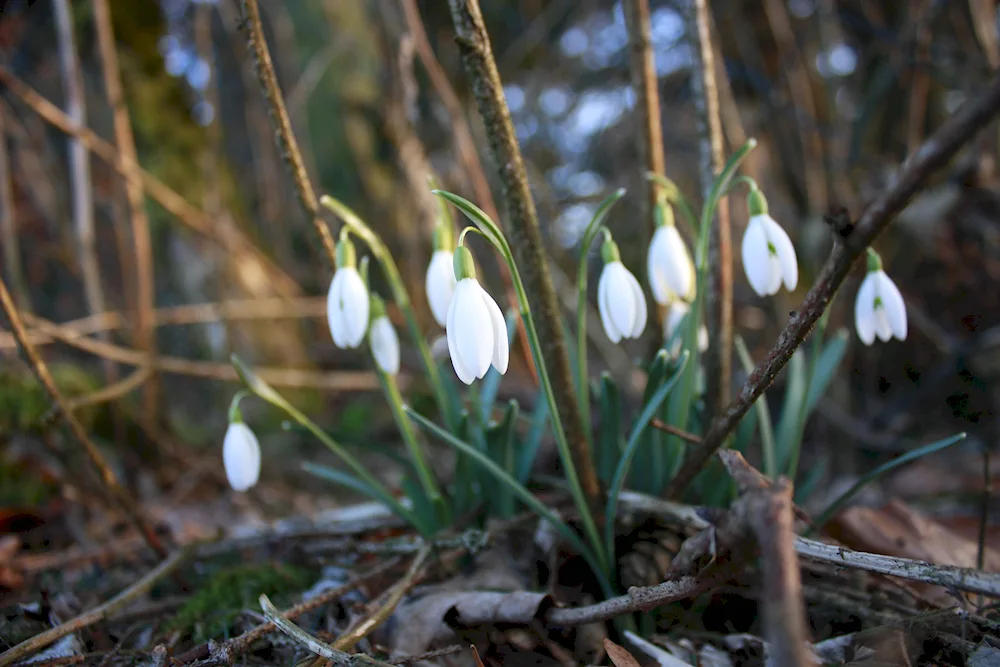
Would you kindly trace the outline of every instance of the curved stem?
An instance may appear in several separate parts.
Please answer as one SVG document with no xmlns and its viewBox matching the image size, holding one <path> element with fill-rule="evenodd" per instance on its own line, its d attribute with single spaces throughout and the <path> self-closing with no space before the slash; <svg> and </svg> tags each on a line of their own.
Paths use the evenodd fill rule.
<svg viewBox="0 0 1000 667">
<path fill-rule="evenodd" d="M 483 230 L 499 251 L 510 269 L 529 343 L 538 373 L 540 384 L 550 409 L 550 418 L 565 474 L 575 504 L 580 513 L 586 535 L 591 543 L 596 557 L 604 573 L 610 573 L 610 566 L 587 499 L 583 491 L 557 407 L 555 395 L 542 354 L 541 347 L 534 321 L 528 302 L 525 288 L 508 243 L 497 225 L 480 209 L 463 198 L 448 192 L 438 190 L 433 193 L 451 201 L 478 227 Z"/>
<path fill-rule="evenodd" d="M 730 183 L 726 188 L 722 196 L 724 197 L 729 195 L 741 185 L 746 185 L 750 190 L 754 190 L 758 189 L 758 185 L 755 179 L 744 175 L 738 175 L 732 179 Z"/>
<path fill-rule="evenodd" d="M 588 365 L 586 350 L 587 332 L 587 310 L 586 305 L 588 278 L 587 263 L 590 248 L 599 233 L 604 230 L 605 234 L 611 234 L 603 224 L 612 206 L 626 193 L 622 187 L 602 202 L 584 232 L 582 237 L 577 276 L 577 317 L 576 342 L 579 408 L 582 422 L 588 441 L 592 440 L 591 428 Z"/>
<path fill-rule="evenodd" d="M 282 410 L 305 428 L 353 470 L 356 475 L 369 485 L 376 499 L 388 506 L 399 516 L 426 535 L 429 531 L 416 514 L 404 506 L 348 451 L 303 413 L 296 408 L 241 360 L 237 355 L 232 354 L 231 363 L 249 391 L 255 395 Z"/>
<path fill-rule="evenodd" d="M 328 195 L 324 195 L 319 199 L 322 205 L 333 212 L 350 228 L 352 232 L 366 243 L 383 268 L 393 294 L 393 300 L 404 316 L 412 338 L 418 349 L 432 392 L 449 428 L 457 428 L 457 415 L 450 402 L 437 366 L 419 326 L 401 275 L 395 262 L 381 238 L 372 230 L 348 206 Z"/>
<path fill-rule="evenodd" d="M 699 227 L 699 221 L 690 202 L 684 195 L 674 181 L 663 175 L 647 172 L 646 178 L 654 181 L 663 188 L 667 201 L 675 205 L 680 211 L 682 216 L 689 225 L 689 231 L 693 237 L 697 238 Z"/>
<path fill-rule="evenodd" d="M 689 312 L 684 340 L 684 348 L 690 355 L 678 404 L 672 418 L 673 425 L 686 430 L 693 396 L 700 353 L 697 342 L 699 330 L 702 324 L 703 310 L 708 274 L 708 264 L 707 260 L 711 227 L 719 200 L 734 177 L 739 166 L 749 153 L 758 144 L 752 137 L 736 152 L 730 158 L 718 176 L 703 207 L 698 234 L 695 260 L 697 271 L 695 300 Z"/>
<path fill-rule="evenodd" d="M 421 485 L 431 504 L 435 509 L 436 528 L 442 528 L 447 526 L 449 522 L 447 506 L 431 470 L 412 424 L 405 411 L 404 402 L 395 376 L 387 374 L 375 364 L 377 373 L 394 418 L 417 472 Z"/>
</svg>

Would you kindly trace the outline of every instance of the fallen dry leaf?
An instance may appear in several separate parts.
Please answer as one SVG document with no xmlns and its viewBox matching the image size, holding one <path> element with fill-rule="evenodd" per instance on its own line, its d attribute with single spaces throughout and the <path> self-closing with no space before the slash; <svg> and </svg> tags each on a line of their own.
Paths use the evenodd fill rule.
<svg viewBox="0 0 1000 667">
<path fill-rule="evenodd" d="M 605 650 L 615 667 L 640 667 L 639 663 L 628 650 L 605 637 L 604 642 Z"/>
</svg>

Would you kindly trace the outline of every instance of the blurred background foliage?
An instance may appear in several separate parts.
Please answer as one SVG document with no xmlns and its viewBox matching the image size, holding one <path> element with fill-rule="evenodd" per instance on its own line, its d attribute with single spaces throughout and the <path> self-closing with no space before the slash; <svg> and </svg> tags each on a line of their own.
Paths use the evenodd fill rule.
<svg viewBox="0 0 1000 667">
<path fill-rule="evenodd" d="M 797 292 L 757 300 L 737 269 L 735 324 L 759 360 L 809 287 L 830 246 L 824 214 L 844 207 L 856 217 L 935 126 L 980 88 L 999 64 L 995 3 L 989 0 L 715 0 L 712 5 L 720 67 L 722 115 L 729 148 L 754 135 L 761 143 L 746 165 L 799 249 L 802 277 Z M 241 28 L 238 3 L 228 0 L 112 0 L 111 7 L 126 97 L 142 166 L 212 218 L 214 239 L 193 231 L 149 199 L 157 307 L 275 297 L 296 300 L 282 318 L 247 320 L 212 318 L 190 325 L 157 327 L 158 354 L 225 364 L 231 350 L 260 366 L 364 372 L 367 356 L 335 350 L 320 307 L 331 275 L 282 162 Z M 930 438 L 968 429 L 972 448 L 996 441 L 1000 342 L 1000 214 L 994 158 L 1000 138 L 995 125 L 910 206 L 878 246 L 907 301 L 912 325 L 908 341 L 866 348 L 853 342 L 837 379 L 806 430 L 804 461 L 842 473 Z M 393 247 L 428 331 L 433 329 L 422 288 L 436 206 L 423 184 L 432 170 L 445 188 L 474 199 L 474 183 L 457 153 L 453 120 L 427 75 L 400 0 L 261 2 L 271 51 L 313 182 L 357 210 Z M 635 97 L 629 85 L 627 36 L 621 4 L 604 0 L 520 0 L 484 3 L 485 16 L 568 315 L 575 307 L 572 281 L 579 235 L 600 200 L 618 186 L 630 190 L 609 221 L 627 264 L 639 274 L 651 230 L 639 216 L 642 182 Z M 6 233 L 0 244 L 18 249 L 20 274 L 6 261 L 2 274 L 17 290 L 21 308 L 55 322 L 67 322 L 88 316 L 71 220 L 67 138 L 0 85 L 1 147 L 9 156 L 14 234 Z M 691 95 L 687 3 L 651 0 L 653 46 L 658 74 L 668 174 L 697 198 L 698 138 Z M 132 347 L 135 267 L 121 177 L 95 158 L 92 175 L 101 277 L 110 308 L 125 314 L 125 325 L 112 331 L 112 343 Z M 64 98 L 51 2 L 9 0 L 0 14 L 0 64 L 59 107 Z M 196 443 L 219 441 L 233 384 L 169 372 L 157 427 Z M 364 441 L 389 424 L 371 378 L 362 373 L 338 391 L 303 388 L 292 397 L 324 424 Z M 461 67 L 446 2 L 416 2 L 432 51 L 457 94 L 495 194 L 494 170 Z M 71 3 L 89 125 L 101 138 L 114 139 L 89 1 Z M 610 369 L 637 402 L 642 390 L 631 361 L 660 341 L 655 327 L 633 347 L 613 348 L 592 325 L 595 369 Z M 830 329 L 853 328 L 853 300 L 860 273 L 850 279 L 831 314 Z M 514 364 L 500 394 L 530 396 L 530 377 L 522 359 Z M 100 360 L 62 345 L 47 354 L 81 365 L 102 382 Z M 734 240 L 740 240 L 747 215 L 741 196 L 733 199 Z M 0 396 L 6 428 L 24 428 L 25 408 L 11 412 Z M 404 368 L 416 362 L 413 350 L 403 347 Z M 256 251 L 233 241 L 236 234 L 250 239 Z M 495 263 L 482 268 L 498 286 Z M 136 417 L 131 399 L 116 405 Z M 259 431 L 279 431 L 276 421 Z"/>
</svg>

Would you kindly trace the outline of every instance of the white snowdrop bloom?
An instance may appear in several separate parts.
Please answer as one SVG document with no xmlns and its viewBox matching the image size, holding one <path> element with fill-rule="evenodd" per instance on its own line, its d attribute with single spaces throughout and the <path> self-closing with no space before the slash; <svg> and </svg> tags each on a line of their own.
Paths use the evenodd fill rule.
<svg viewBox="0 0 1000 667">
<path fill-rule="evenodd" d="M 446 332 L 449 352 L 454 369 L 460 380 L 467 384 L 484 377 L 491 364 L 502 374 L 506 373 L 509 360 L 509 345 L 505 320 L 497 303 L 482 287 L 476 278 L 475 270 L 471 252 L 463 245 L 456 249 L 454 270 L 457 282 L 454 295 L 449 305 L 446 323 Z"/>
<path fill-rule="evenodd" d="M 399 339 L 396 331 L 385 312 L 384 304 L 378 297 L 372 297 L 372 321 L 369 332 L 369 341 L 371 350 L 376 363 L 383 372 L 389 375 L 397 375 L 400 367 L 400 348 Z"/>
<path fill-rule="evenodd" d="M 788 235 L 776 221 L 768 214 L 766 201 L 760 190 L 751 190 L 748 199 L 750 218 L 742 242 L 742 262 L 750 285 L 759 296 L 768 296 L 776 294 L 783 282 L 787 290 L 794 290 L 798 280 L 798 270 L 795 249 Z"/>
<path fill-rule="evenodd" d="M 683 331 L 677 331 L 690 311 L 690 305 L 685 301 L 678 299 L 671 303 L 663 322 L 663 328 L 664 340 L 670 344 L 669 353 L 675 357 L 679 354 L 683 343 Z M 707 351 L 709 343 L 708 333 L 706 327 L 703 323 L 698 330 L 698 347 L 701 352 Z"/>
<path fill-rule="evenodd" d="M 656 228 L 648 250 L 647 259 L 647 269 L 649 284 L 655 300 L 662 305 L 667 305 L 677 296 L 686 299 L 693 299 L 696 283 L 694 265 L 686 245 L 672 221 L 672 216 L 666 224 L 661 224 Z"/>
<path fill-rule="evenodd" d="M 425 281 L 425 289 L 432 314 L 437 323 L 442 326 L 446 326 L 448 308 L 455 291 L 456 282 L 453 264 L 453 255 L 451 251 L 438 249 L 434 251 L 427 270 Z"/>
<path fill-rule="evenodd" d="M 603 244 L 601 252 L 605 263 L 598 284 L 598 304 L 601 320 L 606 334 L 612 342 L 617 343 L 624 338 L 637 338 L 644 330 L 647 320 L 647 307 L 642 289 L 634 276 L 621 262 L 619 249 L 613 240 L 609 238 Z"/>
<path fill-rule="evenodd" d="M 356 256 L 353 244 L 348 239 L 342 239 L 337 246 L 337 268 L 331 283 L 327 300 L 327 311 L 328 321 L 334 343 L 340 348 L 355 348 L 359 346 L 364 337 L 369 325 L 370 303 L 367 287 L 356 267 Z"/>
<path fill-rule="evenodd" d="M 261 463 L 261 452 L 258 440 L 250 428 L 244 422 L 231 422 L 225 434 L 223 448 L 223 461 L 226 474 L 229 484 L 235 491 L 242 492 L 246 491 L 255 485 L 259 478 Z"/>
<path fill-rule="evenodd" d="M 868 272 L 858 291 L 855 307 L 855 325 L 859 339 L 866 345 L 872 345 L 876 337 L 885 343 L 894 337 L 902 341 L 907 337 L 907 319 L 905 303 L 899 289 L 883 270 L 880 258 L 874 251 L 869 250 L 868 261 Z"/>
</svg>

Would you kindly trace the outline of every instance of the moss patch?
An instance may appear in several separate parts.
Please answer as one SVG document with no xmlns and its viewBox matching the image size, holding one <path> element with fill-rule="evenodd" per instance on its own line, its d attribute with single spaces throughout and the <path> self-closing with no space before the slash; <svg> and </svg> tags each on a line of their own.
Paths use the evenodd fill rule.
<svg viewBox="0 0 1000 667">
<path fill-rule="evenodd" d="M 279 605 L 284 593 L 301 591 L 311 583 L 314 575 L 307 570 L 283 564 L 266 564 L 262 565 L 238 565 L 217 570 L 199 591 L 181 607 L 170 625 L 170 629 L 192 635 L 199 642 L 225 635 L 241 612 L 248 609 L 259 610 L 258 597 L 264 593 Z"/>
</svg>

